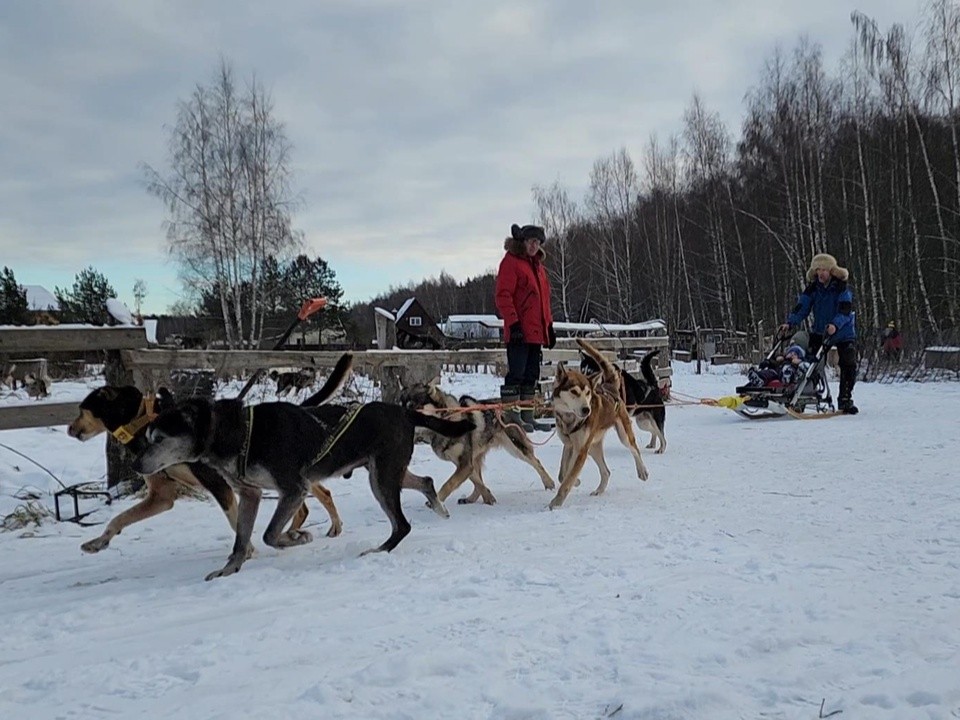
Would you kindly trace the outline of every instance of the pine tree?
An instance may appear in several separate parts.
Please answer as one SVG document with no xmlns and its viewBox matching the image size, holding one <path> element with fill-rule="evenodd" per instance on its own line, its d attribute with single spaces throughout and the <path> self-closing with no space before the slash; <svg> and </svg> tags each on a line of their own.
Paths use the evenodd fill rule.
<svg viewBox="0 0 960 720">
<path fill-rule="evenodd" d="M 291 315 L 298 311 L 305 300 L 316 297 L 325 297 L 328 303 L 325 308 L 300 326 L 301 336 L 305 337 L 307 330 L 312 327 L 322 331 L 328 328 L 340 328 L 343 324 L 343 309 L 341 305 L 343 290 L 336 278 L 336 273 L 325 260 L 319 257 L 312 260 L 302 253 L 281 269 L 276 295 L 278 309 Z"/>
<path fill-rule="evenodd" d="M 55 295 L 58 300 L 66 322 L 100 325 L 108 324 L 110 316 L 106 309 L 106 300 L 116 296 L 116 292 L 103 275 L 90 266 L 76 275 L 72 290 L 55 288 Z"/>
<path fill-rule="evenodd" d="M 27 317 L 28 307 L 26 290 L 16 282 L 13 270 L 5 266 L 0 274 L 0 325 L 9 324 L 25 324 Z"/>
</svg>

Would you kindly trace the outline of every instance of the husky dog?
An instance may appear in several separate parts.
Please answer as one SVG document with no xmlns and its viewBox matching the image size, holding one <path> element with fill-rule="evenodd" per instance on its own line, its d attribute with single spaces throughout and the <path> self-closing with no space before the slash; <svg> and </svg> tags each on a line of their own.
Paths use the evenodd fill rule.
<svg viewBox="0 0 960 720">
<path fill-rule="evenodd" d="M 657 454 L 665 453 L 666 441 L 664 432 L 665 418 L 665 409 L 657 378 L 652 368 L 652 360 L 659 352 L 658 348 L 646 353 L 641 361 L 641 369 L 642 379 L 638 379 L 618 366 L 624 390 L 628 413 L 633 416 L 638 428 L 651 434 L 651 438 L 646 448 L 655 450 Z M 590 356 L 582 355 L 580 370 L 590 377 L 600 372 L 600 368 Z"/>
<path fill-rule="evenodd" d="M 490 450 L 498 447 L 506 449 L 511 455 L 525 462 L 536 470 L 546 490 L 554 489 L 555 483 L 535 455 L 534 448 L 526 433 L 516 425 L 502 423 L 495 409 L 471 410 L 464 409 L 481 404 L 481 400 L 465 395 L 458 398 L 441 390 L 436 383 L 413 385 L 402 390 L 400 396 L 400 405 L 430 415 L 437 415 L 451 419 L 469 418 L 476 426 L 473 430 L 455 439 L 429 431 L 421 431 L 421 435 L 427 440 L 438 457 L 455 463 L 456 470 L 438 491 L 439 500 L 444 500 L 468 478 L 473 481 L 474 489 L 471 494 L 458 500 L 459 504 L 474 503 L 481 497 L 485 504 L 494 504 L 496 499 L 483 480 L 482 473 L 483 461 Z"/>
<path fill-rule="evenodd" d="M 269 377 L 276 382 L 277 387 L 276 394 L 278 398 L 290 393 L 296 393 L 310 387 L 316 380 L 316 371 L 311 368 L 304 368 L 298 371 L 286 372 L 281 372 L 274 370 L 270 372 Z"/>
<path fill-rule="evenodd" d="M 364 552 L 391 551 L 411 530 L 400 503 L 401 487 L 412 487 L 425 495 L 431 508 L 444 518 L 449 515 L 437 496 L 431 478 L 412 475 L 406 470 L 413 452 L 415 429 L 422 426 L 449 436 L 460 436 L 475 427 L 468 419 L 453 423 L 379 401 L 352 408 L 330 405 L 306 409 L 282 401 L 246 407 L 238 400 L 211 401 L 194 397 L 159 415 L 146 432 L 148 444 L 135 461 L 134 470 L 150 474 L 183 462 L 201 462 L 221 472 L 239 496 L 236 539 L 225 567 L 206 576 L 208 580 L 237 573 L 249 555 L 251 536 L 263 489 L 276 489 L 281 497 L 262 539 L 270 546 L 279 548 L 308 543 L 313 537 L 304 530 L 283 531 L 313 483 L 366 466 L 373 494 L 392 524 L 392 534 L 381 546 Z"/>
<path fill-rule="evenodd" d="M 564 445 L 559 474 L 560 487 L 550 506 L 551 510 L 561 507 L 570 490 L 578 483 L 580 473 L 588 455 L 593 458 L 600 471 L 600 483 L 592 495 L 601 495 L 605 490 L 611 473 L 604 459 L 602 441 L 609 428 L 615 428 L 620 441 L 629 449 L 634 458 L 638 478 L 645 481 L 648 475 L 640 454 L 626 408 L 625 396 L 620 371 L 591 345 L 582 339 L 577 339 L 578 344 L 601 370 L 591 378 L 577 370 L 567 370 L 563 363 L 558 364 L 554 381 L 552 395 L 557 431 Z"/>
<path fill-rule="evenodd" d="M 94 390 L 81 402 L 78 415 L 68 427 L 68 435 L 84 442 L 105 432 L 111 433 L 132 453 L 137 454 L 147 446 L 145 435 L 148 425 L 157 414 L 176 405 L 170 392 L 162 388 L 154 398 L 147 398 L 134 386 L 106 386 Z M 101 535 L 82 544 L 81 549 L 88 553 L 96 553 L 109 546 L 110 541 L 128 526 L 172 509 L 178 496 L 178 484 L 208 490 L 225 514 L 232 529 L 236 530 L 237 506 L 235 494 L 220 474 L 200 462 L 167 467 L 164 471 L 144 476 L 147 492 L 143 500 L 112 518 Z M 340 388 L 348 376 L 352 365 L 352 355 L 348 353 L 341 357 L 323 387 L 306 401 L 314 405 L 322 404 Z M 316 482 L 310 490 L 329 513 L 331 524 L 327 536 L 335 537 L 342 532 L 342 522 L 329 490 Z M 299 530 L 309 514 L 304 503 L 294 518 L 290 529 Z"/>
</svg>

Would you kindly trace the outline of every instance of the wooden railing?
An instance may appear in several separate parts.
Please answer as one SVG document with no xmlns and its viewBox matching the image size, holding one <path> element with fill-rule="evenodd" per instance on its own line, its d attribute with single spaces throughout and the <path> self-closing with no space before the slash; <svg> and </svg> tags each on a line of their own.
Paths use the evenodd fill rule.
<svg viewBox="0 0 960 720">
<path fill-rule="evenodd" d="M 75 327 L 0 328 L 0 357 L 55 352 L 107 351 L 107 383 L 131 383 L 146 391 L 169 384 L 169 373 L 175 370 L 211 370 L 221 377 L 247 377 L 258 368 L 287 367 L 311 367 L 320 370 L 332 368 L 343 353 L 336 351 L 297 351 L 148 349 L 144 330 L 138 327 L 91 328 Z M 484 366 L 501 375 L 505 374 L 506 357 L 503 348 L 459 350 L 375 350 L 354 352 L 354 370 L 379 382 L 384 400 L 394 400 L 401 386 L 413 382 L 428 382 L 440 374 L 441 369 Z M 17 405 L 0 407 L 0 430 L 68 424 L 77 415 L 77 402 L 55 403 L 30 401 Z M 589 340 L 613 361 L 624 351 L 662 347 L 659 374 L 663 377 L 670 375 L 667 337 L 649 338 L 599 338 Z M 563 360 L 572 366 L 579 364 L 579 352 L 572 338 L 560 338 L 556 348 L 544 351 L 543 383 L 553 377 L 555 363 Z M 628 363 L 625 370 L 636 371 L 635 363 Z"/>
<path fill-rule="evenodd" d="M 0 329 L 0 358 L 14 362 L 19 358 L 44 353 L 81 353 L 99 350 L 107 350 L 108 362 L 112 356 L 117 361 L 116 351 L 145 347 L 147 343 L 145 331 L 140 327 L 40 326 L 42 327 L 6 328 Z M 0 406 L 0 430 L 61 425 L 69 423 L 77 414 L 77 402 L 59 403 L 29 401 L 22 404 Z"/>
</svg>

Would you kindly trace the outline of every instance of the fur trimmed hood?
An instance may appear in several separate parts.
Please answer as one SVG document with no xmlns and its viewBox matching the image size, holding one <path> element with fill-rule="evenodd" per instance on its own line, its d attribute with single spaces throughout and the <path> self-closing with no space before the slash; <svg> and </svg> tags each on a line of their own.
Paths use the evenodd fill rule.
<svg viewBox="0 0 960 720">
<path fill-rule="evenodd" d="M 826 253 L 818 253 L 812 259 L 806 274 L 806 280 L 811 283 L 816 275 L 817 269 L 825 269 L 830 271 L 832 277 L 845 282 L 849 277 L 849 273 L 847 269 L 839 266 L 834 256 Z"/>
<path fill-rule="evenodd" d="M 526 257 L 525 241 L 509 237 L 504 240 L 503 246 L 505 251 L 510 254 L 522 258 Z M 542 264 L 546 258 L 546 254 L 542 246 L 536 256 Z"/>
</svg>

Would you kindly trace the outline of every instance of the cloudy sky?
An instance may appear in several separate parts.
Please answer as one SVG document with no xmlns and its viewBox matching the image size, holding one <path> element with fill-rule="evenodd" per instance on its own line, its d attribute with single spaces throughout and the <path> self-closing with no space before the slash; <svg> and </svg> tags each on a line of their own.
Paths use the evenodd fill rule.
<svg viewBox="0 0 960 720">
<path fill-rule="evenodd" d="M 921 12 L 917 0 L 659 0 L 474 0 L 275 0 L 269 3 L 240 0 L 2 0 L 0 16 L 0 264 L 12 267 L 20 284 L 70 287 L 77 272 L 90 264 L 105 274 L 128 305 L 136 278 L 147 282 L 146 311 L 161 312 L 181 296 L 176 267 L 166 255 L 163 206 L 144 190 L 141 162 L 165 171 L 167 128 L 175 122 L 177 102 L 213 79 L 220 57 L 231 63 L 240 82 L 255 74 L 269 91 L 292 144 L 297 190 L 304 201 L 293 222 L 305 234 L 306 253 L 329 261 L 350 300 L 366 300 L 384 290 L 445 271 L 460 279 L 496 268 L 510 223 L 532 220 L 531 186 L 560 180 L 579 199 L 594 161 L 624 146 L 637 162 L 652 133 L 664 139 L 680 130 L 682 114 L 695 92 L 736 131 L 742 118 L 744 94 L 757 82 L 765 61 L 777 47 L 790 51 L 803 34 L 822 45 L 828 67 L 833 68 L 851 40 L 850 10 L 859 9 L 886 28 L 895 21 L 914 26 Z"/>
</svg>

